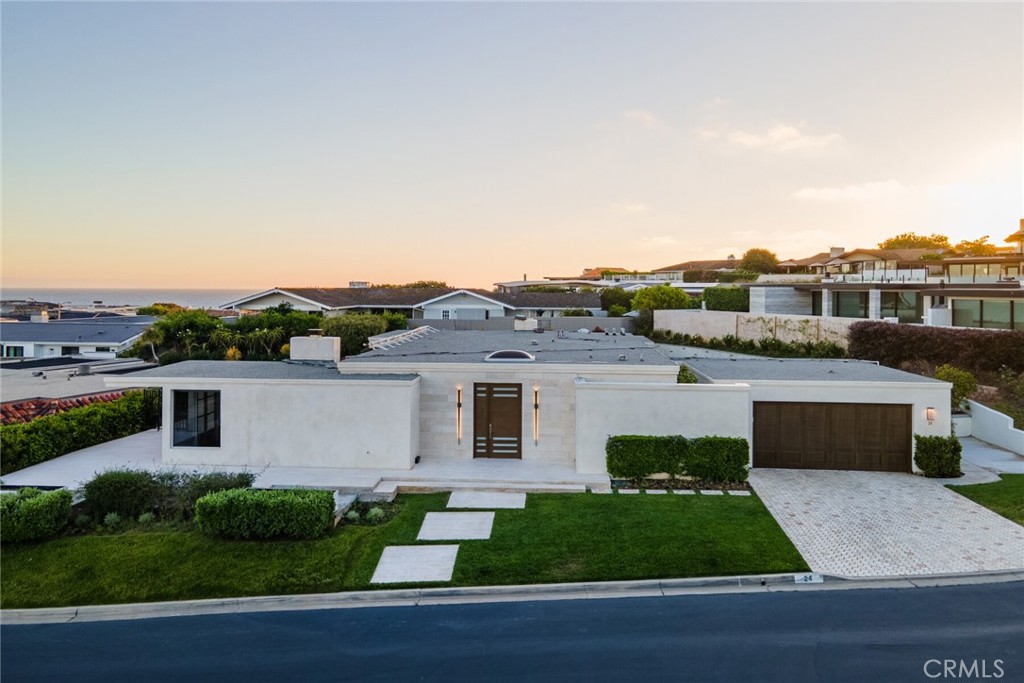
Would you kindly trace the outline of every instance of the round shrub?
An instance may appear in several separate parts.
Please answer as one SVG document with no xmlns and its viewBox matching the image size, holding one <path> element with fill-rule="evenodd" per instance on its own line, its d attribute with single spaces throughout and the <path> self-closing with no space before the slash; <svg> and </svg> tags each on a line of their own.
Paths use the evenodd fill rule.
<svg viewBox="0 0 1024 683">
<path fill-rule="evenodd" d="M 385 513 L 383 509 L 379 507 L 372 507 L 366 514 L 366 520 L 371 523 L 378 523 L 382 521 L 385 517 Z"/>
<path fill-rule="evenodd" d="M 922 471 L 926 477 L 935 478 L 953 478 L 961 476 L 961 457 L 962 445 L 956 436 L 932 436 L 914 435 L 915 447 L 914 462 Z"/>
<path fill-rule="evenodd" d="M 108 512 L 103 519 L 103 525 L 109 529 L 118 529 L 122 524 L 122 518 L 117 512 Z"/>
<path fill-rule="evenodd" d="M 16 494 L 7 494 L 0 496 L 0 541 L 11 542 L 40 541 L 57 536 L 66 526 L 70 517 L 72 496 L 69 491 L 61 490 L 42 492 L 37 489 L 28 488 L 20 491 Z"/>
<path fill-rule="evenodd" d="M 110 513 L 117 513 L 121 518 L 136 519 L 141 513 L 150 511 L 156 506 L 161 488 L 151 472 L 124 469 L 107 471 L 96 476 L 84 486 L 85 499 L 97 519 L 104 519 Z"/>
</svg>

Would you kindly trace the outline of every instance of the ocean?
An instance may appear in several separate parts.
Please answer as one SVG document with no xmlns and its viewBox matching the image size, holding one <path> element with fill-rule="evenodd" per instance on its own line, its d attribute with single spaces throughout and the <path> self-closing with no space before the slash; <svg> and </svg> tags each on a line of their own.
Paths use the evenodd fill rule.
<svg viewBox="0 0 1024 683">
<path fill-rule="evenodd" d="M 192 308 L 218 308 L 227 303 L 257 291 L 252 289 L 139 289 L 41 288 L 4 288 L 0 293 L 0 298 L 7 300 L 37 300 L 74 307 L 83 307 L 99 302 L 106 306 L 142 306 L 160 302 L 176 303 L 182 306 Z"/>
</svg>

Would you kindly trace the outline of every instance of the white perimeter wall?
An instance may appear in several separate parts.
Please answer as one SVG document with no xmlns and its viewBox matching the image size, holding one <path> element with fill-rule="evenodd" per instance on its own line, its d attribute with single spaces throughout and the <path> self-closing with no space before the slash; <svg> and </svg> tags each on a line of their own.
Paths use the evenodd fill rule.
<svg viewBox="0 0 1024 683">
<path fill-rule="evenodd" d="M 196 379 L 192 380 L 163 380 L 163 461 L 168 464 L 249 466 L 259 468 L 267 465 L 306 467 L 411 469 L 418 448 L 419 381 L 366 380 L 286 381 Z M 221 444 L 219 448 L 173 447 L 173 404 L 171 390 L 220 390 L 221 394 Z"/>
<path fill-rule="evenodd" d="M 969 401 L 971 417 L 971 435 L 985 442 L 1004 448 L 1020 455 L 1024 455 L 1024 430 L 1014 428 L 1014 422 L 1009 416 L 989 408 L 974 401 Z"/>
<path fill-rule="evenodd" d="M 850 325 L 864 319 L 814 316 L 782 315 L 763 315 L 722 311 L 709 311 L 693 309 L 654 311 L 654 328 L 684 334 L 699 335 L 705 338 L 719 338 L 730 334 L 742 339 L 759 340 L 766 337 L 778 339 L 785 342 L 828 341 L 845 348 L 848 344 L 847 335 Z"/>
<path fill-rule="evenodd" d="M 647 435 L 680 435 L 691 437 L 715 435 L 750 438 L 751 421 L 749 392 L 747 385 L 675 384 L 632 384 L 580 381 L 575 384 L 577 410 L 576 433 L 576 469 L 582 473 L 606 473 L 606 443 L 609 436 L 630 434 Z"/>
</svg>

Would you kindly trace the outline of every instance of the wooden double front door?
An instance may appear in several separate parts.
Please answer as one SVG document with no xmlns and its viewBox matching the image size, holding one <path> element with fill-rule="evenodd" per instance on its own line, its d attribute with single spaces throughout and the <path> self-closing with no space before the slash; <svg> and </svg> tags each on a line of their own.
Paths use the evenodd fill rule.
<svg viewBox="0 0 1024 683">
<path fill-rule="evenodd" d="M 522 459 L 522 385 L 505 383 L 474 383 L 474 457 Z"/>
</svg>

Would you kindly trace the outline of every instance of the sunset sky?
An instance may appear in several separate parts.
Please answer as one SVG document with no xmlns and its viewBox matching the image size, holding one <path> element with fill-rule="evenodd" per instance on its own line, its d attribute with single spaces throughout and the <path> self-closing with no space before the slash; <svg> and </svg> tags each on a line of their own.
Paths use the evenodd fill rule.
<svg viewBox="0 0 1024 683">
<path fill-rule="evenodd" d="M 2 284 L 7 287 L 198 287 L 345 286 L 351 279 L 383 283 L 437 278 L 459 286 L 489 286 L 498 280 L 577 274 L 592 266 L 652 269 L 691 259 L 725 257 L 755 246 L 771 248 L 782 258 L 802 258 L 833 246 L 866 247 L 899 232 L 945 233 L 955 241 L 989 235 L 1000 245 L 1024 214 L 1024 5 L 908 3 L 820 4 L 533 4 L 165 3 L 2 3 Z"/>
</svg>

